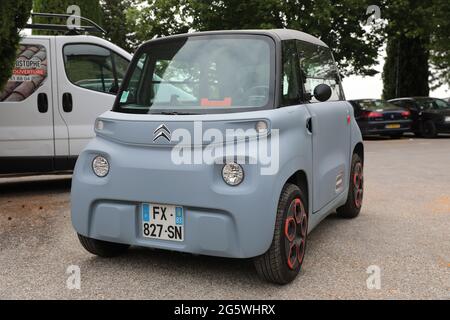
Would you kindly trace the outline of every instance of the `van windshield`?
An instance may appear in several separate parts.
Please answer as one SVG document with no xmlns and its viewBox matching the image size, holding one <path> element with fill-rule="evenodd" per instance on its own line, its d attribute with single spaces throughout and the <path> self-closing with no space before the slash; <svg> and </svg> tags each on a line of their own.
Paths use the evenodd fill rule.
<svg viewBox="0 0 450 320">
<path fill-rule="evenodd" d="M 205 35 L 170 39 L 151 42 L 143 47 L 129 71 L 129 76 L 114 107 L 114 111 L 133 113 L 170 113 L 187 114 L 248 111 L 273 106 L 274 52 L 274 44 L 270 37 L 255 35 Z"/>
</svg>

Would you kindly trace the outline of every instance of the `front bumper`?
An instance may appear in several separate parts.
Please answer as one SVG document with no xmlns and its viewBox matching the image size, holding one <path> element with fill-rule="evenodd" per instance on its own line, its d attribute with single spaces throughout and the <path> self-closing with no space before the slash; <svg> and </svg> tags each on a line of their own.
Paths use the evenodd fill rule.
<svg viewBox="0 0 450 320">
<path fill-rule="evenodd" d="M 125 244 L 217 256 L 243 258 L 254 257 L 267 251 L 272 241 L 278 199 L 273 176 L 260 175 L 258 165 L 243 165 L 245 172 L 245 179 L 238 187 L 227 186 L 221 176 L 222 164 L 205 165 L 176 165 L 171 162 L 169 148 L 161 147 L 152 148 L 151 152 L 144 147 L 115 143 L 96 137 L 78 159 L 72 182 L 71 204 L 72 208 L 72 223 L 78 233 L 91 238 Z M 142 233 L 140 208 L 142 203 L 158 203 L 184 206 L 185 222 L 185 237 L 183 242 L 175 242 L 143 238 Z M 92 159 L 99 154 L 107 157 L 111 166 L 109 174 L 104 178 L 99 178 L 93 174 L 91 167 Z"/>
</svg>

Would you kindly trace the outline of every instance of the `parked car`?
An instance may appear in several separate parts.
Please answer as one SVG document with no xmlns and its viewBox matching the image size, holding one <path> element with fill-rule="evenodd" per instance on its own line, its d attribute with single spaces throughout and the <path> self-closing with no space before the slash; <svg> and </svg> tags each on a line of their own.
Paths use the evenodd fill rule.
<svg viewBox="0 0 450 320">
<path fill-rule="evenodd" d="M 434 138 L 440 133 L 450 133 L 450 104 L 444 100 L 435 98 L 423 97 L 413 97 L 409 98 L 403 98 L 390 100 L 388 101 L 400 107 L 408 109 L 411 113 L 413 121 L 412 130 L 417 136 L 428 138 Z"/>
<path fill-rule="evenodd" d="M 94 122 L 99 115 L 112 108 L 118 89 L 132 56 L 124 50 L 110 42 L 96 36 L 78 35 L 36 36 L 24 36 L 20 43 L 12 76 L 0 93 L 0 174 L 73 170 L 78 154 L 94 136 Z M 45 25 L 50 28 L 54 25 Z"/>
<path fill-rule="evenodd" d="M 121 254 L 132 245 L 224 257 L 253 258 L 259 275 L 268 281 L 283 284 L 293 281 L 303 264 L 308 234 L 327 216 L 336 210 L 341 217 L 355 218 L 362 207 L 364 150 L 361 134 L 349 103 L 345 100 L 338 72 L 331 51 L 321 40 L 302 32 L 290 30 L 256 31 L 221 31 L 184 34 L 151 40 L 140 47 L 134 56 L 112 110 L 101 115 L 96 122 L 96 136 L 78 157 L 72 181 L 71 200 L 72 221 L 81 243 L 86 250 L 96 255 L 108 257 Z M 270 157 L 265 162 L 259 152 L 270 149 Z M 159 94 L 160 90 L 169 85 L 172 93 Z M 236 136 L 229 132 L 242 132 Z"/>
<path fill-rule="evenodd" d="M 402 108 L 383 100 L 373 99 L 350 100 L 349 102 L 353 105 L 355 117 L 363 135 L 379 135 L 395 137 L 399 137 L 411 129 L 411 115 L 409 110 Z"/>
</svg>

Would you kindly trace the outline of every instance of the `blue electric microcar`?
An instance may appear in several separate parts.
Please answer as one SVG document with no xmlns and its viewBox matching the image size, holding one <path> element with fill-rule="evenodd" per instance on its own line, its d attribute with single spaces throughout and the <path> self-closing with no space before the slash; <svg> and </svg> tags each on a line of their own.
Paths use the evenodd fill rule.
<svg viewBox="0 0 450 320">
<path fill-rule="evenodd" d="M 95 122 L 96 136 L 78 158 L 73 176 L 71 199 L 73 225 L 84 248 L 95 255 L 109 257 L 123 253 L 131 245 L 215 256 L 238 258 L 253 258 L 257 272 L 262 278 L 282 285 L 293 280 L 299 272 L 304 258 L 308 233 L 333 211 L 346 218 L 357 217 L 362 207 L 364 148 L 360 131 L 355 121 L 352 107 L 345 99 L 338 70 L 330 49 L 320 39 L 295 30 L 252 30 L 247 31 L 219 31 L 184 34 L 151 40 L 143 44 L 136 52 L 125 77 L 112 110 L 101 115 Z"/>
</svg>

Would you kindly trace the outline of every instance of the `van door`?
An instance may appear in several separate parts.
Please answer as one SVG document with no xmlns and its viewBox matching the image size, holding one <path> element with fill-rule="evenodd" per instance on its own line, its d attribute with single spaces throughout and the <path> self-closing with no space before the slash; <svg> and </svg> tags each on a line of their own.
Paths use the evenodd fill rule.
<svg viewBox="0 0 450 320">
<path fill-rule="evenodd" d="M 335 63 L 329 48 L 299 41 L 297 45 L 299 54 L 301 73 L 303 80 L 305 92 L 311 93 L 317 85 L 324 83 L 332 87 L 332 97 L 326 102 L 320 102 L 313 98 L 307 106 L 311 116 L 311 128 L 313 139 L 313 212 L 317 212 L 346 190 L 348 184 L 349 170 L 350 135 L 350 108 L 344 97 Z"/>
<path fill-rule="evenodd" d="M 94 123 L 96 118 L 105 111 L 111 110 L 115 99 L 115 95 L 130 61 L 132 57 L 123 50 L 111 50 L 111 44 L 101 39 L 92 37 L 57 37 L 58 65 L 58 107 L 64 120 L 67 125 L 69 134 L 69 152 L 71 157 L 77 157 L 86 145 L 94 136 Z M 98 43 L 91 42 L 98 39 Z M 86 40 L 80 42 L 80 38 Z"/>
<path fill-rule="evenodd" d="M 11 173 L 53 170 L 54 150 L 53 115 L 52 82 L 52 58 L 50 52 L 50 43 L 48 39 L 28 37 L 23 39 L 18 49 L 16 62 L 11 77 L 4 88 L 0 93 L 0 173 Z"/>
</svg>

